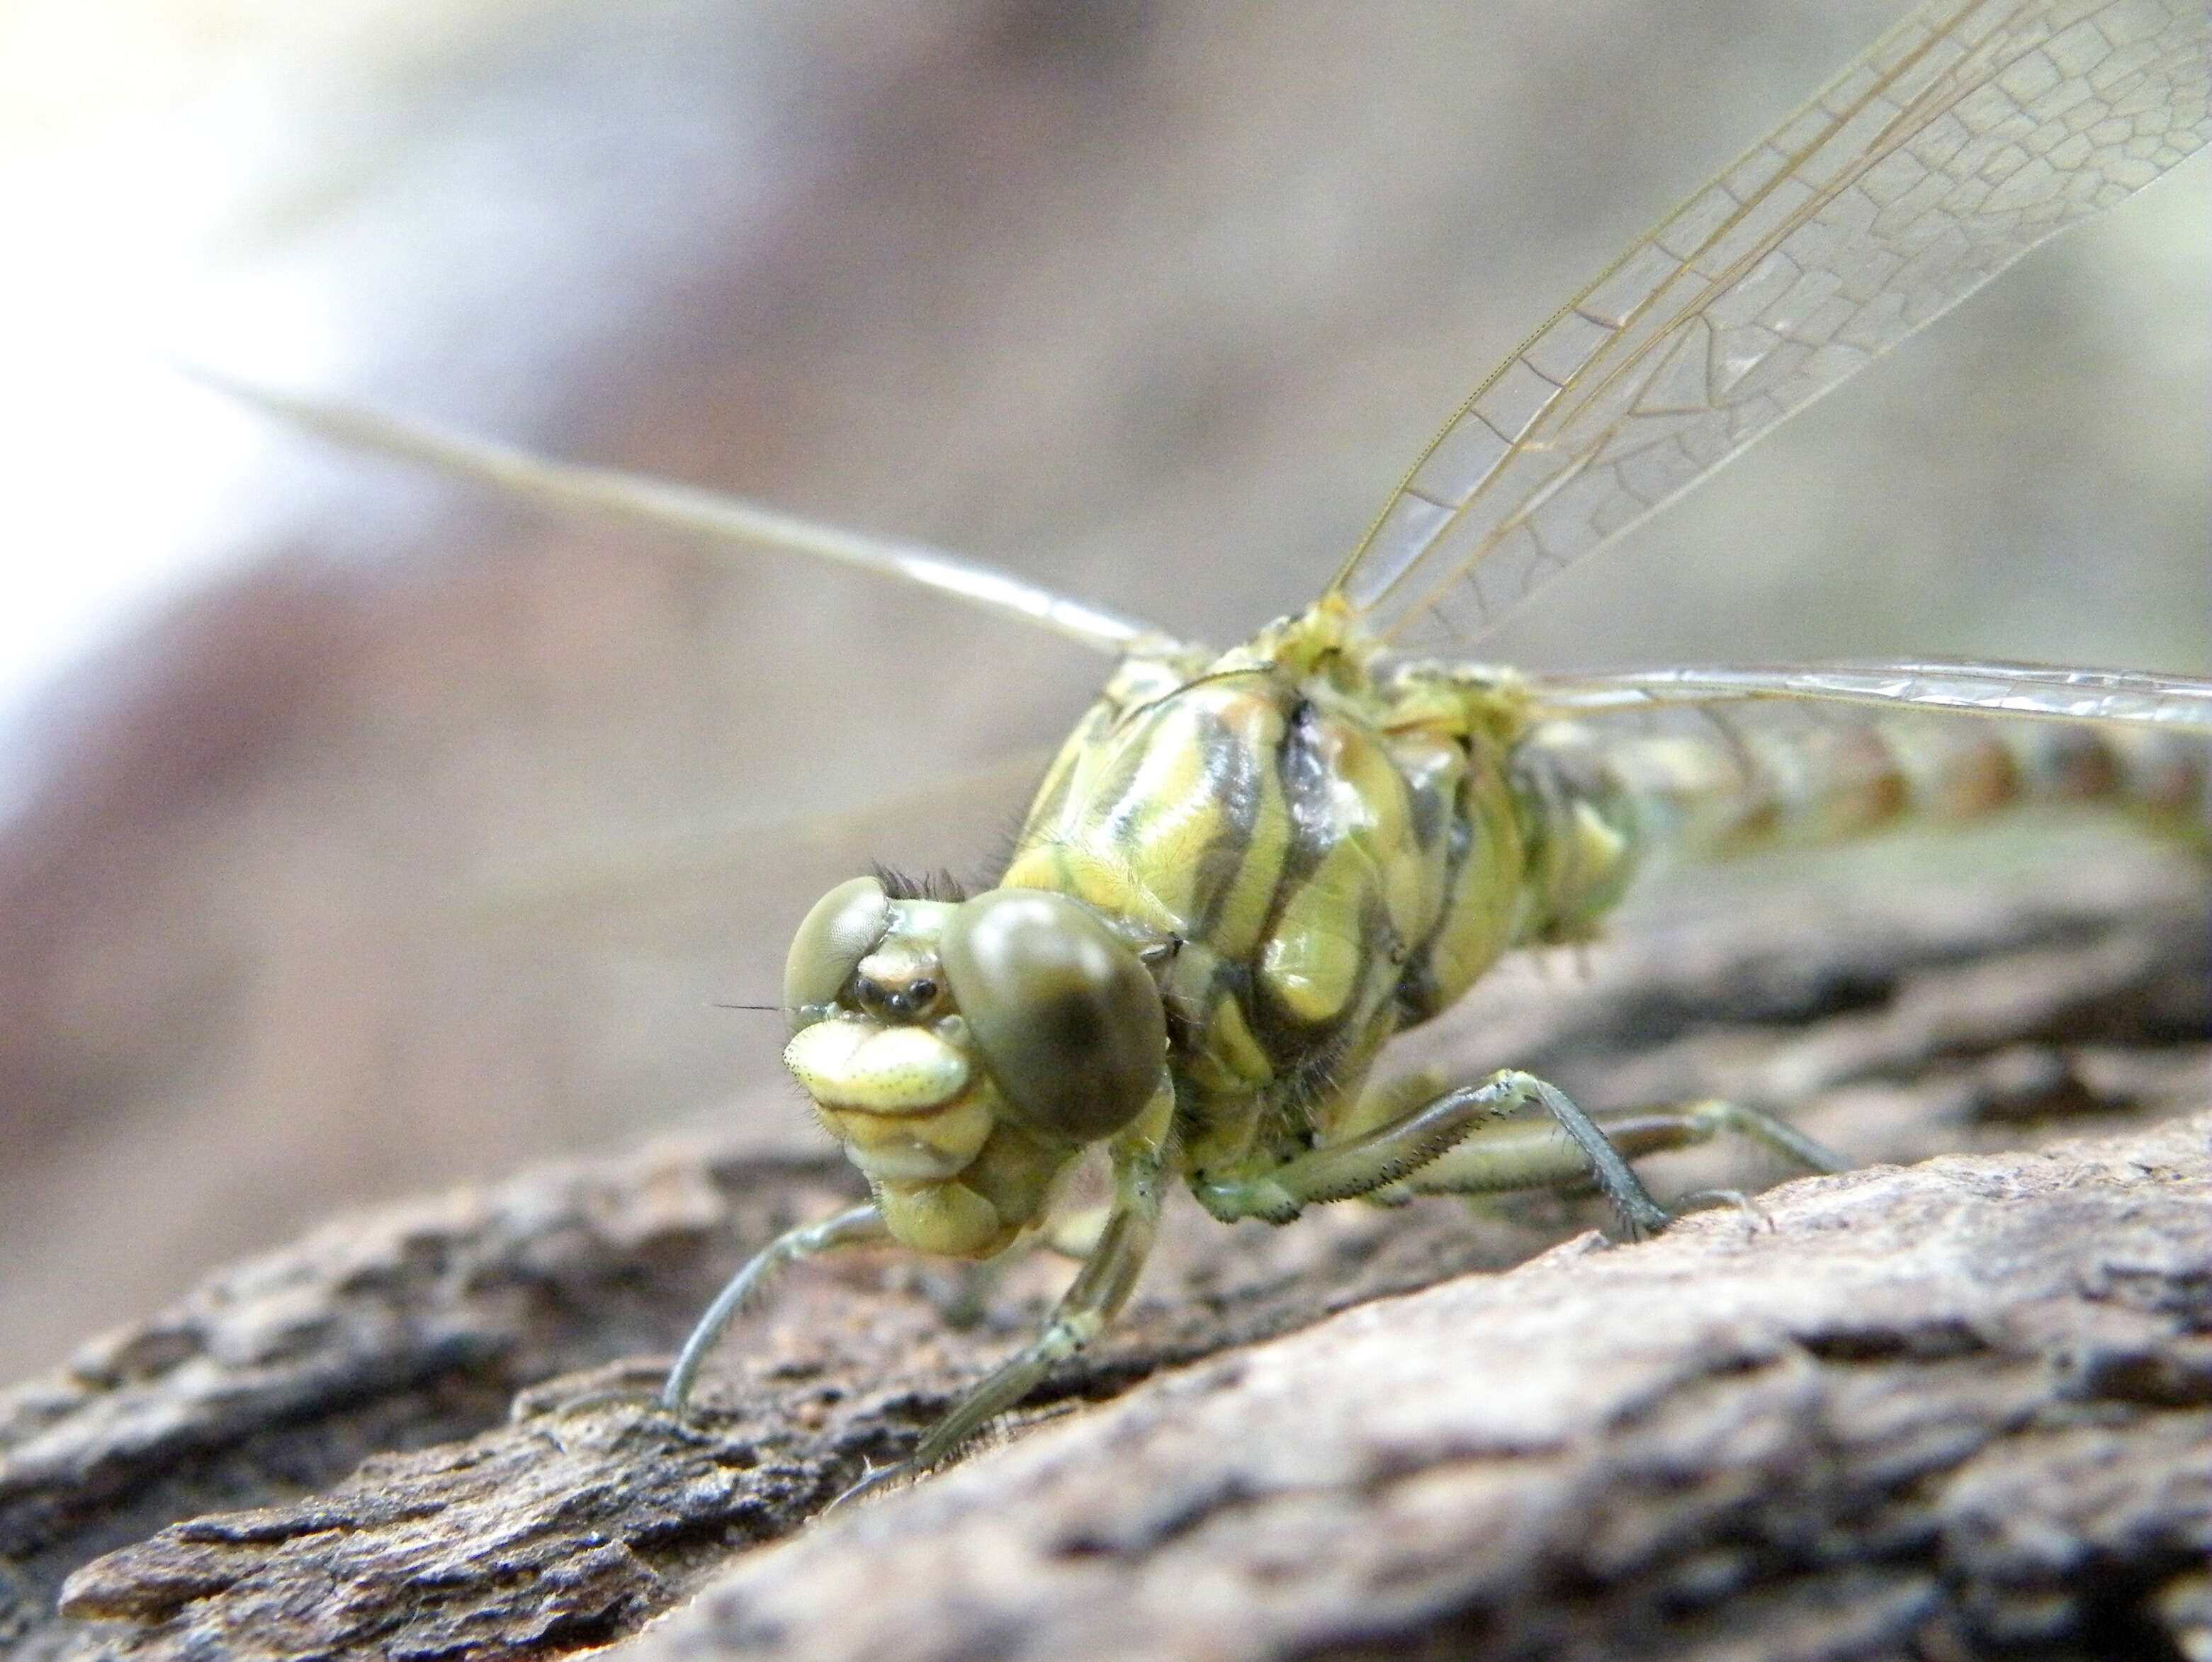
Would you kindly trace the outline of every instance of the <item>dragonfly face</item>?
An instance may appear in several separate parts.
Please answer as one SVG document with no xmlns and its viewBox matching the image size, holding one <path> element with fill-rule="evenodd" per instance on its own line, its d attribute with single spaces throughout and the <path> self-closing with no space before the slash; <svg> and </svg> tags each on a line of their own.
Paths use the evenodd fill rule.
<svg viewBox="0 0 2212 1662">
<path fill-rule="evenodd" d="M 1085 1146 L 1122 1130 L 1158 1090 L 1167 1038 L 1160 992 L 1139 955 L 1082 902 L 1048 891 L 1001 889 L 957 902 L 893 895 L 875 877 L 856 877 L 825 895 L 800 925 L 786 964 L 785 1008 L 793 1032 L 784 1058 L 852 1161 L 868 1178 L 891 1234 L 909 1246 L 967 1258 L 1000 1251 L 1041 1215 L 1054 1180 Z"/>
</svg>

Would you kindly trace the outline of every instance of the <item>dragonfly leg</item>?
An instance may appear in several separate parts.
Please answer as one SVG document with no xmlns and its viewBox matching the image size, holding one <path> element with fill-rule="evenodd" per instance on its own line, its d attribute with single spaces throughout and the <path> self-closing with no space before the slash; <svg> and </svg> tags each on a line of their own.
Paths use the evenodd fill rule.
<svg viewBox="0 0 2212 1662">
<path fill-rule="evenodd" d="M 947 1459 L 995 1416 L 1017 1404 L 1041 1382 L 1054 1365 L 1085 1348 L 1126 1304 L 1155 1240 L 1167 1174 L 1168 1114 L 1173 1098 L 1165 1096 L 1158 1114 L 1148 1114 L 1138 1123 L 1151 1134 L 1124 1134 L 1114 1149 L 1115 1196 L 1094 1248 L 1033 1341 L 992 1372 L 926 1434 L 909 1456 L 892 1465 L 870 1472 L 833 1502 L 832 1510 L 921 1475 Z"/>
<path fill-rule="evenodd" d="M 732 1321 L 763 1292 L 775 1273 L 794 1261 L 845 1247 L 885 1243 L 891 1239 L 876 1207 L 872 1204 L 855 1207 L 825 1220 L 793 1228 L 763 1246 L 732 1277 L 695 1326 L 660 1392 L 660 1406 L 681 1418 L 702 1366 Z"/>
<path fill-rule="evenodd" d="M 1201 1178 L 1193 1185 L 1202 1205 L 1225 1222 L 1249 1216 L 1285 1223 L 1309 1204 L 1364 1196 L 1399 1183 L 1414 1188 L 1436 1162 L 1486 1125 L 1527 1106 L 1542 1107 L 1554 1124 L 1541 1127 L 1546 1139 L 1565 1132 L 1561 1156 L 1577 1181 L 1595 1184 L 1613 1204 L 1631 1238 L 1657 1232 L 1670 1221 L 1670 1214 L 1652 1198 L 1603 1128 L 1555 1086 L 1523 1072 L 1506 1070 L 1480 1083 L 1455 1087 L 1346 1142 L 1323 1146 L 1261 1172 Z M 1511 1183 L 1504 1187 L 1540 1186 L 1562 1180 L 1547 1178 L 1540 1183 Z"/>
<path fill-rule="evenodd" d="M 1524 1118 L 1476 1129 L 1455 1147 L 1401 1180 L 1402 1189 L 1420 1193 L 1487 1194 L 1534 1189 L 1588 1187 L 1593 1177 L 1580 1146 L 1561 1136 L 1558 1126 Z M 1768 1113 L 1735 1102 L 1714 1098 L 1668 1109 L 1612 1112 L 1594 1116 L 1595 1125 L 1625 1159 L 1704 1143 L 1721 1135 L 1741 1135 L 1814 1172 L 1848 1170 L 1852 1162 Z"/>
<path fill-rule="evenodd" d="M 950 1295 L 935 1300 L 939 1314 L 948 1326 L 960 1331 L 977 1325 L 987 1316 L 989 1301 L 1004 1274 L 1018 1257 L 1036 1247 L 1079 1264 L 1088 1260 L 1096 1249 L 1113 1209 L 1103 1203 L 1054 1217 L 1033 1239 L 1024 1240 L 993 1258 L 957 1266 L 957 1285 Z"/>
</svg>

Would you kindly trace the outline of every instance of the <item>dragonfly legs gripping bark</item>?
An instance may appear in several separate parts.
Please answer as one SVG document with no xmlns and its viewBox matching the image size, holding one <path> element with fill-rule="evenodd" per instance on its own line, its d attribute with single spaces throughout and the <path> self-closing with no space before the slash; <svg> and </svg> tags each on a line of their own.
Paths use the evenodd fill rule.
<svg viewBox="0 0 2212 1662">
<path fill-rule="evenodd" d="M 1432 1081 L 1413 1075 L 1370 1095 L 1385 1122 L 1363 1134 L 1257 1173 L 1194 1183 L 1200 1199 L 1216 1216 L 1289 1222 L 1308 1204 L 1383 1194 L 1495 1193 L 1528 1189 L 1598 1189 L 1612 1202 L 1632 1236 L 1656 1233 L 1675 1216 L 1654 1198 L 1626 1162 L 1633 1156 L 1701 1143 L 1723 1134 L 1741 1134 L 1815 1171 L 1846 1170 L 1850 1162 L 1767 1113 L 1730 1101 L 1710 1099 L 1675 1108 L 1589 1114 L 1549 1083 L 1510 1070 L 1479 1083 L 1434 1092 Z M 1164 1101 L 1112 1146 L 1115 1196 L 1076 1276 L 1034 1340 L 984 1378 L 924 1436 L 907 1459 L 869 1473 L 833 1502 L 831 1510 L 923 1474 L 948 1459 L 996 1416 L 1019 1404 L 1060 1362 L 1085 1348 L 1125 1306 L 1154 1243 L 1172 1161 L 1172 1133 Z M 786 1232 L 755 1254 L 729 1282 L 688 1339 L 659 1398 L 664 1410 L 682 1416 L 702 1363 L 732 1322 L 786 1265 L 848 1246 L 884 1244 L 892 1240 L 873 1204 Z M 1418 1096 L 1428 1098 L 1404 1113 L 1389 1113 L 1389 1105 Z M 1544 1109 L 1549 1118 L 1510 1117 L 1530 1106 Z M 1073 1253 L 1073 1245 L 1041 1236 L 1039 1243 Z"/>
<path fill-rule="evenodd" d="M 661 1407 L 679 1417 L 683 1415 L 701 1368 L 732 1320 L 762 1294 L 776 1272 L 795 1261 L 847 1247 L 886 1244 L 892 1239 L 877 1207 L 872 1203 L 786 1232 L 752 1256 L 731 1279 L 693 1328 L 659 1397 Z"/>
<path fill-rule="evenodd" d="M 1211 1180 L 1198 1186 L 1200 1199 L 1217 1216 L 1290 1221 L 1307 1204 L 1352 1198 L 1424 1193 L 1498 1193 L 1519 1190 L 1596 1187 L 1612 1203 L 1631 1238 L 1658 1232 L 1672 1220 L 1626 1162 L 1642 1155 L 1701 1143 L 1725 1132 L 1742 1135 L 1817 1172 L 1847 1170 L 1851 1162 L 1771 1115 L 1733 1101 L 1713 1100 L 1668 1109 L 1589 1114 L 1554 1086 L 1525 1073 L 1507 1070 L 1482 1083 L 1443 1090 L 1353 1139 L 1314 1150 L 1268 1171 Z M 1377 1098 L 1403 1101 L 1426 1081 L 1418 1077 L 1380 1089 Z M 1546 1110 L 1549 1120 L 1508 1117 L 1531 1105 Z"/>
<path fill-rule="evenodd" d="M 1593 1171 L 1579 1144 L 1561 1135 L 1557 1125 L 1525 1117 L 1475 1129 L 1467 1138 L 1395 1186 L 1401 1193 L 1481 1195 L 1532 1190 L 1588 1188 L 1594 1183 Z M 1848 1171 L 1854 1162 L 1770 1113 L 1729 1100 L 1709 1099 L 1678 1107 L 1607 1112 L 1590 1116 L 1595 1127 L 1624 1160 L 1700 1144 L 1723 1135 L 1740 1135 L 1813 1172 Z M 1672 1210 L 1677 1214 L 1708 1198 L 1738 1198 L 1732 1191 L 1709 1191 L 1676 1198 Z"/>
<path fill-rule="evenodd" d="M 1112 1151 L 1115 1195 L 1096 1245 L 1043 1325 L 1037 1337 L 988 1375 L 927 1432 L 908 1456 L 890 1466 L 870 1471 L 832 1503 L 831 1511 L 925 1473 L 950 1457 L 997 1416 L 1021 1402 L 1057 1363 L 1081 1350 L 1113 1319 L 1127 1301 L 1154 1244 L 1170 1166 L 1172 1125 L 1164 1098 L 1158 1113 L 1147 1114 L 1132 1131 L 1115 1140 Z"/>
<path fill-rule="evenodd" d="M 1614 1207 L 1631 1238 L 1658 1232 L 1672 1216 L 1653 1198 L 1603 1129 L 1558 1088 L 1524 1072 L 1505 1070 L 1479 1083 L 1455 1087 L 1347 1141 L 1320 1147 L 1268 1169 L 1206 1178 L 1193 1185 L 1202 1204 L 1224 1222 L 1253 1216 L 1278 1224 L 1295 1219 L 1306 1205 L 1362 1197 L 1413 1179 L 1492 1122 L 1531 1104 L 1544 1108 L 1573 1145 L 1555 1176 L 1549 1170 L 1509 1186 L 1553 1186 L 1563 1180 L 1595 1183 Z M 1390 1097 L 1402 1094 L 1397 1088 L 1385 1087 Z"/>
</svg>

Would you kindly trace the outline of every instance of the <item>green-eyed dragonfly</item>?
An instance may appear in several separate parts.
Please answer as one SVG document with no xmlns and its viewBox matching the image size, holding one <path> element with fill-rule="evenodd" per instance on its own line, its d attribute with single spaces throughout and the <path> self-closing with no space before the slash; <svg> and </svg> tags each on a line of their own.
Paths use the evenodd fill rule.
<svg viewBox="0 0 2212 1662">
<path fill-rule="evenodd" d="M 2212 766 L 2212 682 L 2152 674 L 1998 663 L 1881 662 L 1527 675 L 1459 655 L 1542 587 L 2052 235 L 2148 184 L 2212 134 L 2212 11 L 2199 0 L 1940 0 L 1915 10 L 1593 281 L 1476 390 L 1413 466 L 1365 538 L 1311 604 L 1224 652 L 941 551 L 834 530 L 693 488 L 546 461 L 477 440 L 244 387 L 233 391 L 333 437 L 486 482 L 543 503 L 841 561 L 927 587 L 1097 649 L 1118 665 L 1048 769 L 997 881 L 976 895 L 874 873 L 833 889 L 800 924 L 786 967 L 787 1064 L 871 1188 L 868 1203 L 783 1234 L 745 1265 L 698 1324 L 661 1396 L 680 1415 L 716 1340 L 782 1265 L 847 1246 L 885 1243 L 975 1261 L 1043 1237 L 1084 1260 L 1038 1337 L 986 1379 L 878 1483 L 936 1465 L 1110 1322 L 1133 1289 L 1175 1179 L 1216 1217 L 1289 1222 L 1308 1206 L 1350 1198 L 1595 1186 L 1634 1234 L 1669 1222 L 1628 1162 L 1644 1154 L 1738 1132 L 1816 1170 L 1838 1157 L 1763 1111 L 1723 1101 L 1591 1115 L 1547 1082 L 1510 1069 L 1479 1081 L 1370 1077 L 1390 1038 L 1446 1009 L 1511 949 L 1589 939 L 1638 871 L 1662 857 L 1841 839 L 1912 819 L 1965 820 L 2028 800 L 2109 799 L 2166 826 L 2202 826 Z M 1112 1168 L 1112 1202 L 1079 1227 L 1054 1210 L 1071 1168 L 1103 1146 Z"/>
</svg>

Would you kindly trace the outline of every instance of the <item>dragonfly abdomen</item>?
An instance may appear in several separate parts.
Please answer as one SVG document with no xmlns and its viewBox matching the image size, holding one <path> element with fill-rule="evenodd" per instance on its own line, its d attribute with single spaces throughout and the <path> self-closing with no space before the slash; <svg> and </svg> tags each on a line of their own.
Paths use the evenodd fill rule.
<svg viewBox="0 0 2212 1662">
<path fill-rule="evenodd" d="M 1770 704 L 1677 717 L 1668 730 L 1626 736 L 1568 722 L 1537 729 L 1517 758 L 1553 828 L 1571 816 L 1600 821 L 1626 840 L 1627 868 L 1656 856 L 1712 856 L 1769 846 L 1814 846 L 1855 838 L 1907 823 L 1963 823 L 2029 803 L 2103 803 L 2130 810 L 2161 829 L 2200 835 L 2212 814 L 2212 749 L 2200 740 L 2141 728 L 1904 714 L 1875 717 Z M 1578 883 L 1571 875 L 1546 899 L 1553 918 L 1588 924 L 1618 895 L 1619 880 Z"/>
</svg>

